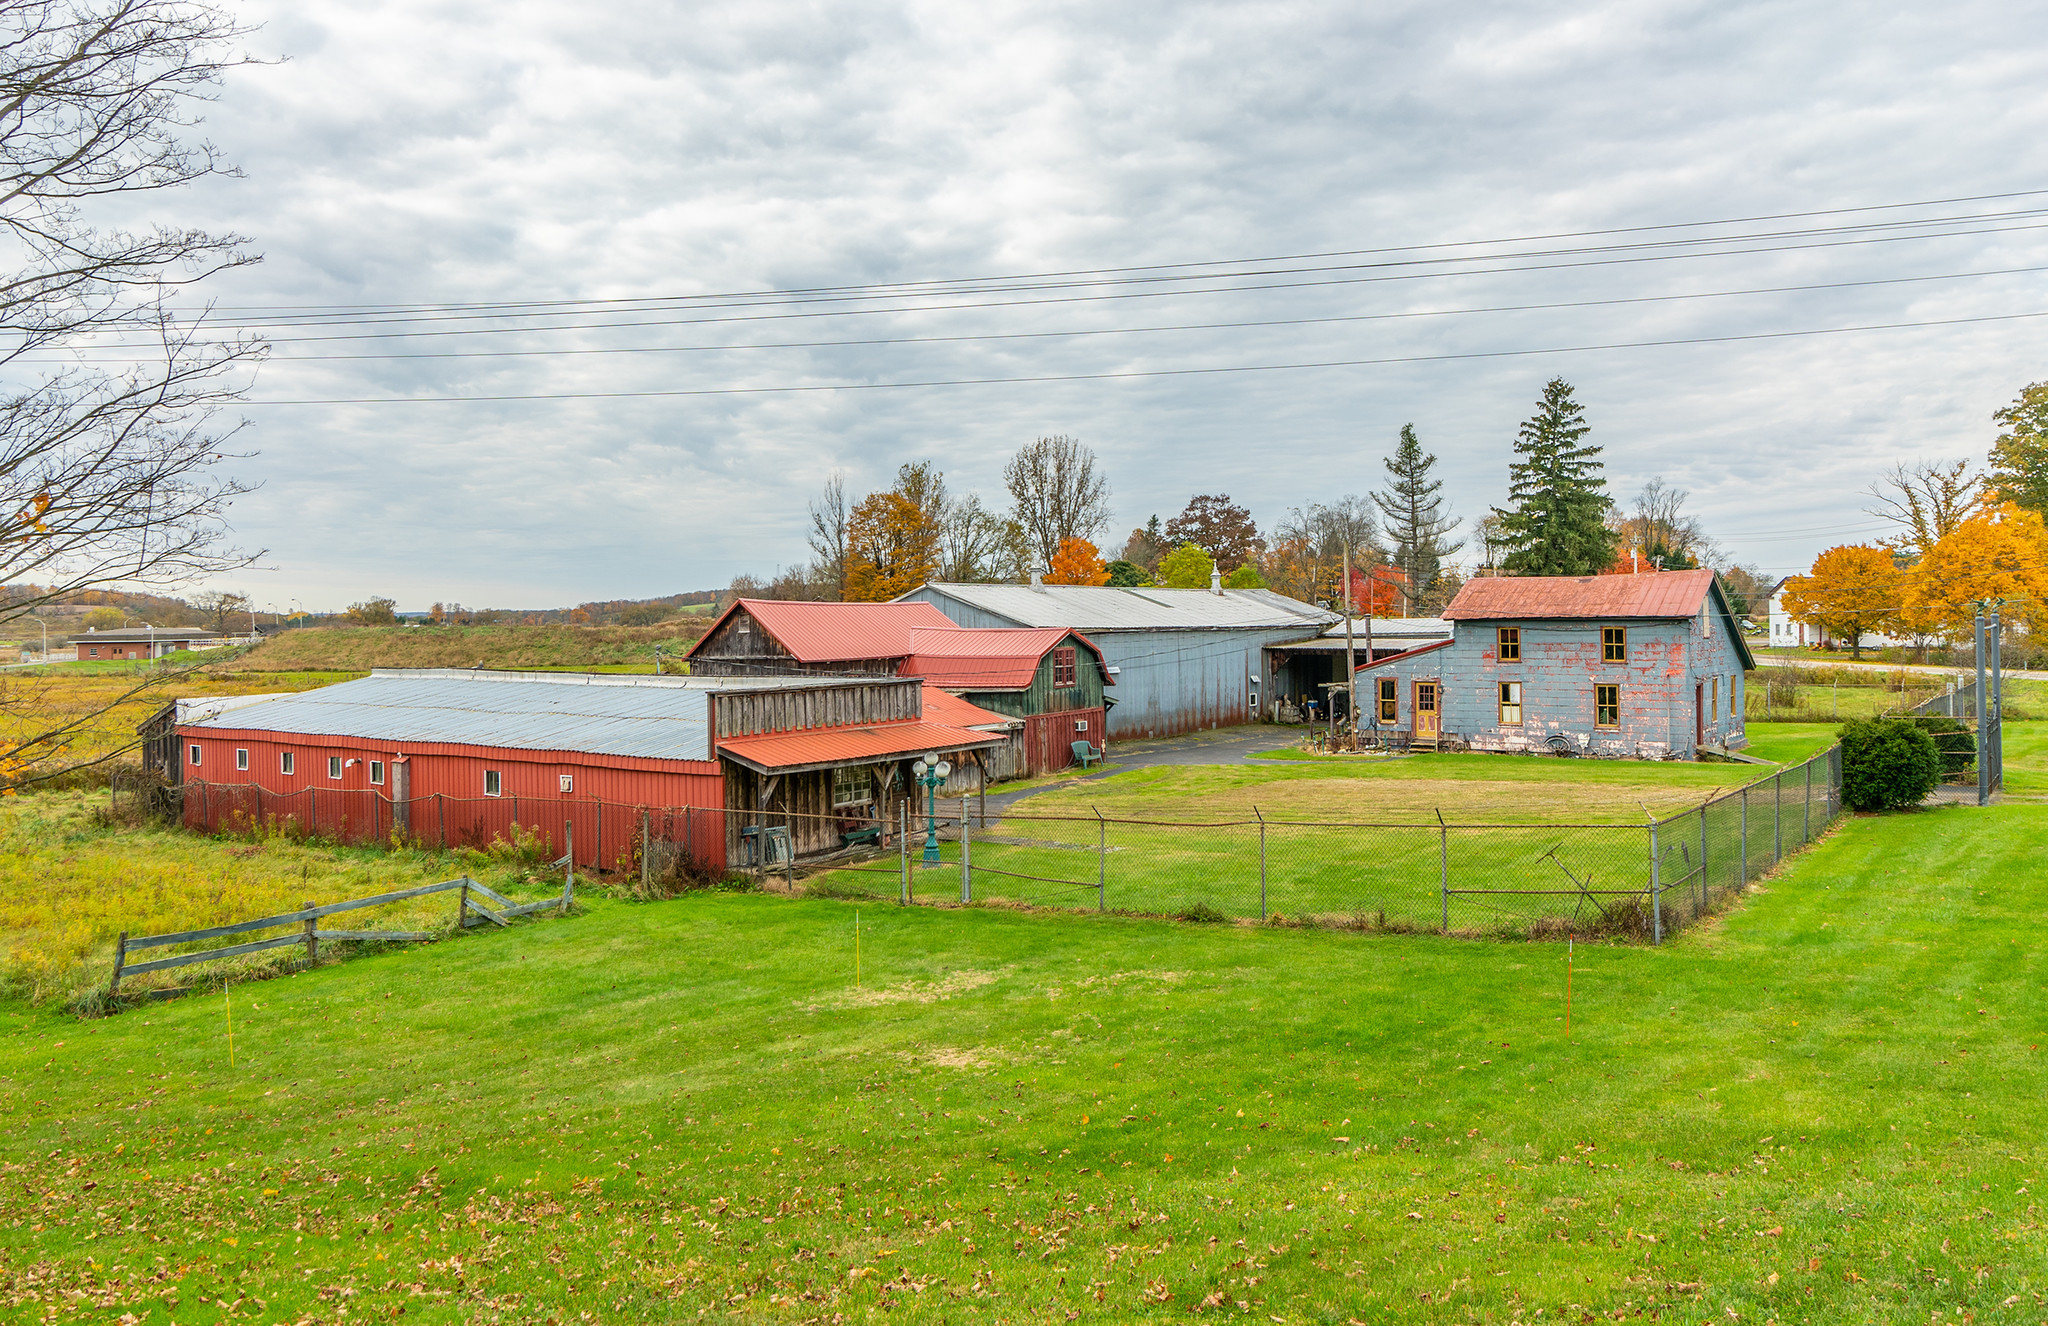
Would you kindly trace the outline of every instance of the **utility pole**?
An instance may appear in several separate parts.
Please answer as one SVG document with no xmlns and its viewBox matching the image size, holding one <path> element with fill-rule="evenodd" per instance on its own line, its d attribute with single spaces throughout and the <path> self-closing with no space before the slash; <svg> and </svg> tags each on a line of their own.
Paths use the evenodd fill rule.
<svg viewBox="0 0 2048 1326">
<path fill-rule="evenodd" d="M 1985 646 L 1988 626 L 1981 602 L 1974 621 L 1976 680 L 1975 705 L 1977 720 L 1978 805 L 1988 805 L 1990 793 L 1990 769 L 1989 746 L 1990 710 L 1987 704 Z"/>
<path fill-rule="evenodd" d="M 1350 568 L 1350 547 L 1347 539 L 1343 552 L 1344 610 L 1346 650 L 1346 673 L 1348 692 L 1348 715 L 1350 720 L 1352 736 L 1351 747 L 1356 751 L 1357 745 L 1358 720 L 1356 700 L 1356 663 L 1352 632 L 1352 592 Z"/>
</svg>

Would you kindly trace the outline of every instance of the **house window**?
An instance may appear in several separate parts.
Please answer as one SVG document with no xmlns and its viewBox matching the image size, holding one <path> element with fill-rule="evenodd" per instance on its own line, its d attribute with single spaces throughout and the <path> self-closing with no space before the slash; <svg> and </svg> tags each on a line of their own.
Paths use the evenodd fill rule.
<svg viewBox="0 0 2048 1326">
<path fill-rule="evenodd" d="M 1707 718 L 1710 723 L 1716 719 L 1720 711 L 1720 678 L 1716 676 L 1709 679 L 1709 684 Z"/>
<path fill-rule="evenodd" d="M 385 770 L 384 761 L 371 760 L 369 764 L 369 780 L 372 785 L 382 785 L 385 780 L 384 774 Z"/>
<path fill-rule="evenodd" d="M 1522 683 L 1518 681 L 1499 682 L 1499 722 L 1501 726 L 1520 726 L 1522 722 Z"/>
<path fill-rule="evenodd" d="M 1509 627 L 1502 627 L 1497 629 L 1498 662 L 1520 661 L 1520 647 L 1519 628 Z"/>
<path fill-rule="evenodd" d="M 567 795 L 573 793 L 574 787 L 574 776 L 569 774 L 562 774 L 557 777 L 560 794 Z"/>
<path fill-rule="evenodd" d="M 287 776 L 295 775 L 295 753 L 290 751 L 280 752 L 279 760 L 280 764 L 280 774 Z"/>
<path fill-rule="evenodd" d="M 502 775 L 500 770 L 485 770 L 484 775 L 484 794 L 488 797 L 496 797 L 502 795 Z"/>
<path fill-rule="evenodd" d="M 865 805 L 872 801 L 872 769 L 863 766 L 859 767 L 835 769 L 833 775 L 833 807 L 838 808 Z"/>
<path fill-rule="evenodd" d="M 1383 724 L 1394 724 L 1398 719 L 1398 679 L 1390 677 L 1378 679 L 1378 721 Z"/>
<path fill-rule="evenodd" d="M 249 753 L 247 749 L 238 748 L 235 752 L 235 768 L 239 771 L 247 771 L 249 767 Z"/>
<path fill-rule="evenodd" d="M 191 743 L 188 747 L 188 763 L 193 766 L 199 766 L 202 760 L 201 745 Z"/>
<path fill-rule="evenodd" d="M 1738 677 L 1732 673 L 1728 678 L 1729 686 L 1727 691 L 1728 705 L 1728 718 L 1732 721 L 1738 717 L 1737 684 Z"/>
<path fill-rule="evenodd" d="M 88 656 L 92 658 L 97 658 L 99 655 L 98 647 L 94 646 L 88 648 Z"/>
<path fill-rule="evenodd" d="M 1077 683 L 1076 648 L 1064 647 L 1053 650 L 1053 685 L 1056 689 L 1074 687 Z"/>
<path fill-rule="evenodd" d="M 337 780 L 341 778 L 343 773 L 343 761 L 341 756 L 328 756 L 327 761 L 327 776 L 331 779 Z"/>
<path fill-rule="evenodd" d="M 1625 627 L 1602 627 L 1602 660 L 1606 663 L 1627 663 L 1627 633 Z"/>
<path fill-rule="evenodd" d="M 1089 732 L 1089 722 L 1086 720 L 1075 720 L 1074 727 L 1077 732 L 1084 733 Z"/>
<path fill-rule="evenodd" d="M 1620 722 L 1619 686 L 1615 684 L 1597 684 L 1595 688 L 1596 728 L 1619 728 Z"/>
</svg>

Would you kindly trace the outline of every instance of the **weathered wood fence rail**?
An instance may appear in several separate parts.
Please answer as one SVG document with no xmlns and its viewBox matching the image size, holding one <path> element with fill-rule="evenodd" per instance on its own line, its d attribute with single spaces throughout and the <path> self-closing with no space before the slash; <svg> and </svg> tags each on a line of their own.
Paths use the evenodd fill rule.
<svg viewBox="0 0 2048 1326">
<path fill-rule="evenodd" d="M 565 913 L 574 900 L 574 872 L 567 874 L 561 895 L 521 905 L 467 876 L 407 889 L 321 905 L 308 904 L 295 911 L 215 927 L 138 937 L 120 933 L 108 995 L 118 995 L 122 978 L 280 948 L 303 946 L 308 964 L 317 961 L 320 940 L 370 942 L 417 942 L 435 939 L 435 932 L 380 930 L 340 930 L 319 928 L 320 919 L 346 912 L 380 906 L 443 892 L 459 892 L 457 923 L 464 929 L 488 923 L 506 927 L 512 918 L 552 908 Z M 128 961 L 135 951 L 180 945 L 281 927 L 297 927 L 294 933 L 138 962 Z"/>
</svg>

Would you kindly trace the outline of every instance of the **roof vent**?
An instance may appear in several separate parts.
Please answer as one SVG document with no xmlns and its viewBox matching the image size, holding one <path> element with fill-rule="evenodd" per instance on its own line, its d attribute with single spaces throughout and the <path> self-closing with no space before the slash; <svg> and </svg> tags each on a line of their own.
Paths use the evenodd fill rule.
<svg viewBox="0 0 2048 1326">
<path fill-rule="evenodd" d="M 1211 593 L 1219 596 L 1223 594 L 1222 581 L 1219 569 L 1212 566 L 1210 589 Z"/>
<path fill-rule="evenodd" d="M 1034 566 L 1031 575 L 1031 588 L 1038 591 L 1043 591 L 1043 581 L 1041 569 Z"/>
</svg>

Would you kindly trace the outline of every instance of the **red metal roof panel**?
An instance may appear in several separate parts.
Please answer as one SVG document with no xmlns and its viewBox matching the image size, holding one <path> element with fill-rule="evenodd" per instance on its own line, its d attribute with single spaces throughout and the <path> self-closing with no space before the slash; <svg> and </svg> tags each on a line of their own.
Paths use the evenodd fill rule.
<svg viewBox="0 0 2048 1326">
<path fill-rule="evenodd" d="M 1028 688 L 1044 655 L 1070 637 L 1102 662 L 1101 650 L 1084 635 L 1066 628 L 958 628 L 948 631 L 932 631 L 920 627 L 911 630 L 912 655 L 901 665 L 900 674 L 918 676 L 935 685 L 964 690 L 1014 690 Z M 1100 669 L 1106 685 L 1114 683 L 1105 664 Z"/>
<path fill-rule="evenodd" d="M 719 751 L 750 765 L 769 770 L 874 761 L 929 753 L 984 748 L 1003 744 L 1009 739 L 1003 734 L 985 733 L 923 721 L 857 727 L 845 727 L 720 740 Z"/>
<path fill-rule="evenodd" d="M 800 662 L 822 662 L 901 658 L 911 653 L 910 634 L 913 629 L 960 630 L 936 607 L 923 601 L 892 603 L 850 603 L 741 599 L 728 609 L 726 616 L 742 608 Z M 716 623 L 703 639 L 708 641 L 717 630 Z"/>
<path fill-rule="evenodd" d="M 974 728 L 998 725 L 1008 726 L 1020 724 L 1021 720 L 985 709 L 928 683 L 923 688 L 923 713 L 927 721 L 958 728 Z"/>
<path fill-rule="evenodd" d="M 1450 620 L 1529 618 L 1684 618 L 1698 613 L 1713 583 L 1713 571 L 1699 570 L 1587 577 L 1484 577 L 1468 581 L 1441 615 Z"/>
</svg>

